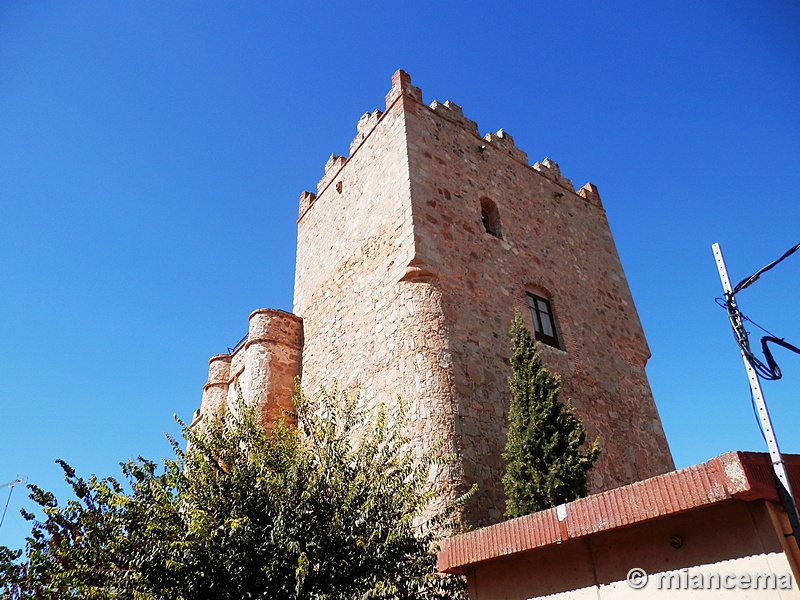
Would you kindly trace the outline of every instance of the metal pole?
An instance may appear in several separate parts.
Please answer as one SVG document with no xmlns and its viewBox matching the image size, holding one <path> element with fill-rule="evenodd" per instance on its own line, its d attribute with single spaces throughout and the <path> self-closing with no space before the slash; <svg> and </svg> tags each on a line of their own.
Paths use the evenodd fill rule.
<svg viewBox="0 0 800 600">
<path fill-rule="evenodd" d="M 757 374 L 743 352 L 741 352 L 762 431 L 767 444 L 771 461 L 778 483 L 778 491 L 784 509 L 788 516 L 795 541 L 800 548 L 800 517 L 794 495 L 792 491 L 787 472 L 778 444 Z M 727 300 L 732 290 L 726 267 L 719 244 L 715 243 L 712 247 L 723 289 Z M 743 327 L 741 316 L 734 297 L 730 303 L 734 310 L 730 317 L 735 328 Z"/>
<path fill-rule="evenodd" d="M 25 480 L 24 476 L 19 476 L 14 480 L 2 485 L 0 485 L 0 489 L 7 487 L 9 488 L 9 494 L 2 513 L 2 516 L 0 516 L 0 526 L 1 528 L 10 502 L 11 495 L 15 486 L 22 484 Z"/>
</svg>

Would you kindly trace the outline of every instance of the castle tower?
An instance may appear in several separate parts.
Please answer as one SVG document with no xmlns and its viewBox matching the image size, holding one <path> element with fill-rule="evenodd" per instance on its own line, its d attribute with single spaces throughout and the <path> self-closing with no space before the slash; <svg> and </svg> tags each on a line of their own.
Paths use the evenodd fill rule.
<svg viewBox="0 0 800 600">
<path fill-rule="evenodd" d="M 465 520 L 477 525 L 500 520 L 504 508 L 502 452 L 507 434 L 509 329 L 516 308 L 540 340 L 544 362 L 564 378 L 563 398 L 570 398 L 588 430 L 589 439 L 599 438 L 603 452 L 589 479 L 594 493 L 672 470 L 672 460 L 644 370 L 650 354 L 596 188 L 591 183 L 576 191 L 551 160 L 529 166 L 527 156 L 504 131 L 480 137 L 477 126 L 452 102 L 426 104 L 406 73 L 396 72 L 383 111 L 362 116 L 348 157 L 331 156 L 315 194 L 305 192 L 300 199 L 294 313 L 303 318 L 304 337 L 302 376 L 307 393 L 336 380 L 341 388 L 358 385 L 365 406 L 394 405 L 399 395 L 409 406 L 413 438 L 423 447 L 442 439 L 458 459 L 437 476 L 455 494 L 477 482 L 480 491 L 466 508 Z"/>
</svg>

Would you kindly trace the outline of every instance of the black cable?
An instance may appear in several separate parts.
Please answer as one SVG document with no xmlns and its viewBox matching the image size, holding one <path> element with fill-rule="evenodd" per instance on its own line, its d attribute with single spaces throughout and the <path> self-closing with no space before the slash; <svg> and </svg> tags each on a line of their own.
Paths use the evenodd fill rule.
<svg viewBox="0 0 800 600">
<path fill-rule="evenodd" d="M 800 247 L 800 243 L 799 243 L 788 250 L 779 258 L 743 280 L 733 288 L 731 295 L 734 295 L 757 281 L 761 275 L 771 269 L 797 251 Z"/>
<path fill-rule="evenodd" d="M 743 313 L 739 312 L 739 315 L 742 321 L 746 321 L 751 323 L 755 326 L 763 331 L 770 336 L 777 337 L 777 336 Z M 725 298 L 721 297 L 715 298 L 715 302 L 718 306 L 722 308 L 726 308 Z"/>
<path fill-rule="evenodd" d="M 725 297 L 723 305 L 717 298 L 717 304 L 724 307 L 728 314 L 736 341 L 739 346 L 744 357 L 756 372 L 758 376 L 766 380 L 777 380 L 782 377 L 782 373 L 769 348 L 768 343 L 774 343 L 800 355 L 800 349 L 771 333 L 741 313 L 738 308 L 735 301 L 735 295 L 758 280 L 761 275 L 774 267 L 800 249 L 800 242 L 784 253 L 781 257 L 739 282 Z M 763 362 L 754 355 L 750 347 L 749 335 L 744 326 L 744 321 L 749 321 L 770 335 L 761 338 L 762 351 L 767 364 Z"/>
<path fill-rule="evenodd" d="M 800 354 L 800 348 L 798 348 L 781 339 L 771 336 L 765 336 L 761 338 L 762 351 L 767 361 L 767 365 L 770 373 L 773 375 L 775 380 L 780 379 L 782 376 L 780 369 L 773 357 L 767 343 L 773 343 L 783 347 L 795 353 Z"/>
</svg>

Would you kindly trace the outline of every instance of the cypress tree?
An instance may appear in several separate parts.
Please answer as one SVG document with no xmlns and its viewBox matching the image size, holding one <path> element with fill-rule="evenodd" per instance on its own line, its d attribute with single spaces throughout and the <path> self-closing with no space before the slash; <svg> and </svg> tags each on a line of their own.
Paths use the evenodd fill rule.
<svg viewBox="0 0 800 600">
<path fill-rule="evenodd" d="M 506 518 L 514 518 L 574 500 L 587 495 L 587 475 L 600 454 L 600 448 L 596 440 L 586 452 L 581 450 L 586 438 L 585 428 L 570 403 L 560 403 L 561 379 L 556 375 L 548 371 L 541 362 L 537 345 L 523 322 L 521 315 L 516 313 L 511 329 L 512 347 L 511 365 L 513 374 L 509 380 L 511 395 L 508 436 L 504 456 L 508 467 L 503 480 L 506 496 Z"/>
</svg>

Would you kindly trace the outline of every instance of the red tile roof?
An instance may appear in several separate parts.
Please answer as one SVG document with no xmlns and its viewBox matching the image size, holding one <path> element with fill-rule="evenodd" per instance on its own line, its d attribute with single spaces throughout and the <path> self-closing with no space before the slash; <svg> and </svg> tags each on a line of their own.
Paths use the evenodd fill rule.
<svg viewBox="0 0 800 600">
<path fill-rule="evenodd" d="M 731 452 L 712 459 L 706 462 L 571 502 L 564 505 L 456 536 L 445 542 L 438 556 L 438 570 L 450 573 L 464 573 L 466 567 L 482 561 L 531 550 L 572 539 L 682 512 L 731 499 L 779 501 L 769 456 L 765 453 Z M 795 495 L 800 491 L 800 455 L 785 455 L 784 460 Z"/>
</svg>

